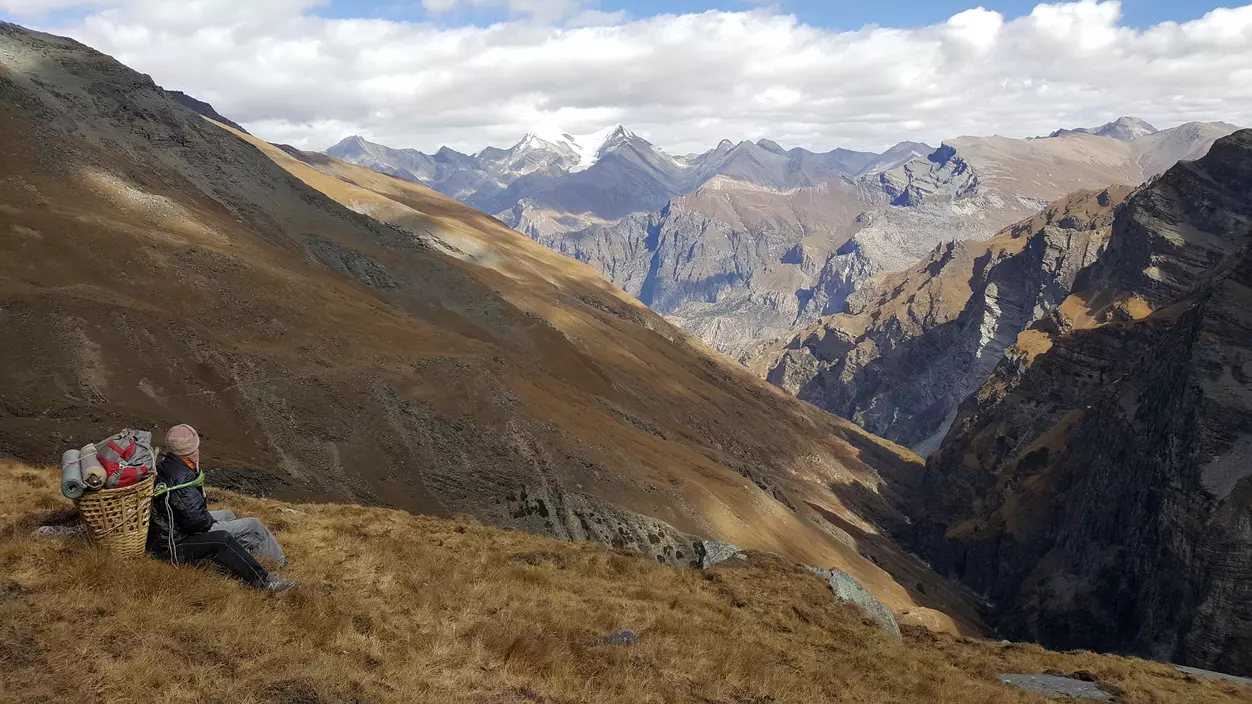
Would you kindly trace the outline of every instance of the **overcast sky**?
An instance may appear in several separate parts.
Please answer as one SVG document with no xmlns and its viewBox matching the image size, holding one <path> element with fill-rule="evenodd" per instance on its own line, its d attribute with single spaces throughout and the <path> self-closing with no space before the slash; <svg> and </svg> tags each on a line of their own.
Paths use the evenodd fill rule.
<svg viewBox="0 0 1252 704">
<path fill-rule="evenodd" d="M 213 103 L 218 110 L 267 140 L 320 150 L 352 133 L 393 146 L 433 150 L 444 144 L 466 151 L 511 144 L 530 128 L 558 126 L 576 134 L 619 122 L 672 152 L 704 151 L 722 140 L 770 138 L 788 147 L 881 149 L 905 139 L 935 143 L 961 134 L 1039 135 L 1059 127 L 1094 125 L 1127 113 L 1165 127 L 1191 120 L 1220 120 L 1252 126 L 1252 6 L 1212 10 L 1198 2 L 1146 2 L 1128 6 L 1128 18 L 1118 2 L 1002 3 L 994 10 L 931 2 L 921 24 L 902 16 L 899 3 L 841 3 L 805 0 L 764 5 L 747 0 L 658 2 L 653 0 L 436 0 L 386 2 L 285 0 L 0 0 L 0 18 L 72 36 L 175 88 Z M 665 6 L 688 14 L 652 15 Z"/>
</svg>

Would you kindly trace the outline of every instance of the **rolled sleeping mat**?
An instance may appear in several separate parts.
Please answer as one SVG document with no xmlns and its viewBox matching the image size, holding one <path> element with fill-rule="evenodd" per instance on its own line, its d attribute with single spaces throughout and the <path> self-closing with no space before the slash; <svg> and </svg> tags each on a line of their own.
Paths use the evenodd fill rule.
<svg viewBox="0 0 1252 704">
<path fill-rule="evenodd" d="M 85 492 L 87 488 L 82 476 L 80 461 L 81 454 L 79 449 L 71 449 L 63 453 L 62 464 L 62 492 L 65 497 L 72 500 L 80 498 Z"/>
<path fill-rule="evenodd" d="M 80 464 L 83 481 L 89 490 L 97 490 L 104 486 L 107 475 L 105 469 L 96 456 L 97 452 L 94 444 L 88 444 L 82 448 L 80 455 Z"/>
</svg>

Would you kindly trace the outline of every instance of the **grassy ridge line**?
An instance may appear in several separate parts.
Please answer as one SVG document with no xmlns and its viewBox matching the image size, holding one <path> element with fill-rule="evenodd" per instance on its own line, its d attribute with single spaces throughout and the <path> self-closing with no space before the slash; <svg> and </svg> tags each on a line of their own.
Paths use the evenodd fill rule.
<svg viewBox="0 0 1252 704">
<path fill-rule="evenodd" d="M 1047 701 L 1000 685 L 995 673 L 1085 669 L 1124 689 L 1120 702 L 1247 702 L 1250 691 L 1228 684 L 1199 681 L 1160 664 L 1112 656 L 1051 653 L 1031 644 L 1009 646 L 906 628 L 902 644 L 869 626 L 854 608 L 837 603 L 818 577 L 770 555 L 753 555 L 750 567 L 702 572 L 667 569 L 641 555 L 485 527 L 469 519 L 445 520 L 350 505 L 298 505 L 294 514 L 279 513 L 284 504 L 211 490 L 211 498 L 270 523 L 293 560 L 286 573 L 302 580 L 296 591 L 278 597 L 255 592 L 203 568 L 178 567 L 144 559 L 119 563 L 81 540 L 29 538 L 31 528 L 69 515 L 69 504 L 58 495 L 56 472 L 0 462 L 0 702 L 230 701 L 235 702 L 748 702 L 1003 703 Z M 628 648 L 595 645 L 597 637 L 624 628 L 636 629 L 642 641 Z"/>
</svg>

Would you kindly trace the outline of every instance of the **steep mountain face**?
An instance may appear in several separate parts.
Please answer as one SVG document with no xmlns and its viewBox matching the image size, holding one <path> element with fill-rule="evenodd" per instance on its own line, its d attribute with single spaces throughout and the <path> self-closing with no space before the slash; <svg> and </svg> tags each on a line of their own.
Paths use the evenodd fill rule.
<svg viewBox="0 0 1252 704">
<path fill-rule="evenodd" d="M 1252 201 L 1252 130 L 1218 140 L 1204 159 L 1180 164 L 1137 192 L 1115 213 L 1107 248 L 1079 279 L 1057 315 L 1037 321 L 1005 354 L 989 380 L 963 403 L 950 433 L 928 463 L 914 534 L 933 565 L 979 590 L 998 607 L 1001 628 L 1008 634 L 1068 648 L 1126 649 L 1238 674 L 1252 673 L 1252 462 Z"/>
<path fill-rule="evenodd" d="M 884 536 L 906 524 L 902 500 L 922 470 L 915 455 L 787 396 L 721 359 L 586 267 L 552 252 L 491 218 L 417 184 L 322 155 L 275 147 L 212 123 L 180 105 L 147 78 L 73 41 L 0 24 L 0 329 L 0 453 L 46 464 L 65 446 L 87 442 L 123 426 L 158 427 L 188 421 L 202 430 L 211 483 L 285 497 L 383 505 L 434 514 L 470 513 L 490 523 L 641 550 L 667 565 L 692 562 L 692 536 L 713 537 L 851 573 L 908 622 L 939 628 L 976 628 L 977 617 L 962 594 Z"/>
<path fill-rule="evenodd" d="M 986 379 L 1002 352 L 1022 329 L 1054 310 L 1069 292 L 1076 271 L 1098 253 L 1112 208 L 1128 189 L 1117 187 L 1056 202 L 1040 217 L 1025 213 L 1059 189 L 1074 190 L 1108 182 L 1138 183 L 1175 157 L 1196 158 L 1231 125 L 1194 123 L 1126 140 L 1075 132 L 1044 139 L 963 138 L 949 142 L 926 158 L 879 175 L 883 196 L 891 202 L 857 216 L 860 227 L 827 263 L 838 273 L 822 312 L 834 316 L 810 321 L 776 340 L 741 347 L 741 357 L 760 375 L 814 403 L 926 455 L 935 449 L 955 416 L 957 404 Z M 996 276 L 990 272 L 1024 243 L 1023 233 L 1043 236 Z M 974 244 L 966 240 L 985 240 L 984 229 L 1009 217 L 1025 218 L 990 241 Z M 900 272 L 847 299 L 865 277 L 895 270 Z"/>
<path fill-rule="evenodd" d="M 849 239 L 857 213 L 886 199 L 881 193 L 841 179 L 784 193 L 718 176 L 694 193 L 674 199 L 657 215 L 637 216 L 567 234 L 535 237 L 541 244 L 597 267 L 609 280 L 679 326 L 724 351 L 733 351 L 751 340 L 776 337 L 827 312 L 832 300 L 842 302 L 844 276 L 827 265 L 836 250 Z"/>
<path fill-rule="evenodd" d="M 180 91 L 170 90 L 166 93 L 180 104 L 203 116 L 228 126 L 245 134 L 249 134 L 243 127 L 223 116 L 209 103 L 199 100 Z"/>
<path fill-rule="evenodd" d="M 935 449 L 955 417 L 959 403 L 988 378 L 1006 350 L 1028 326 L 1056 314 L 1083 269 L 1095 261 L 1107 241 L 1115 210 L 1131 189 L 1116 186 L 1099 192 L 1083 191 L 1056 202 L 1036 216 L 1009 227 L 990 240 L 946 242 L 935 249 L 928 258 L 904 271 L 880 277 L 848 299 L 846 312 L 830 316 L 757 353 L 749 363 L 756 372 L 800 398 L 851 419 L 866 428 L 909 446 L 924 456 Z"/>
<path fill-rule="evenodd" d="M 511 150 L 487 150 L 473 158 L 478 164 L 466 177 L 477 190 L 469 194 L 448 188 L 448 175 L 417 179 L 489 213 L 546 245 L 588 263 L 624 289 L 719 350 L 743 359 L 757 353 L 762 341 L 785 336 L 843 308 L 845 298 L 873 274 L 906 269 L 946 240 L 983 240 L 1074 190 L 1144 182 L 1180 160 L 1201 157 L 1213 140 L 1236 129 L 1222 123 L 1195 123 L 1158 131 L 1137 118 L 1123 118 L 1098 128 L 1059 131 L 1047 139 L 963 138 L 946 141 L 939 150 L 906 141 L 881 154 L 836 150 L 823 154 L 783 149 L 771 141 L 723 143 L 703 154 L 673 158 L 618 126 L 619 139 L 596 146 L 594 159 L 584 156 L 586 139 L 553 135 L 546 141 L 530 135 Z M 506 153 L 541 149 L 548 167 L 528 172 L 495 167 Z M 339 145 L 328 152 L 366 166 L 375 163 Z M 398 157 L 393 167 L 411 172 Z"/>
</svg>

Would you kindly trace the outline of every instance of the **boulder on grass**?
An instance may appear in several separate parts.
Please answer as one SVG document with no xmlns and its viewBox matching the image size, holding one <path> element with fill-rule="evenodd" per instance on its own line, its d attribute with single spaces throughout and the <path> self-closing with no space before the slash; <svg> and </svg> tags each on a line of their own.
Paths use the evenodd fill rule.
<svg viewBox="0 0 1252 704">
<path fill-rule="evenodd" d="M 839 570 L 817 568 L 810 566 L 807 568 L 825 579 L 838 600 L 858 606 L 876 623 L 885 630 L 897 637 L 901 637 L 897 620 L 890 610 L 870 592 L 847 573 Z"/>
<path fill-rule="evenodd" d="M 733 558 L 741 552 L 739 548 L 732 544 L 716 540 L 702 540 L 695 544 L 700 568 L 704 569 Z"/>
</svg>

